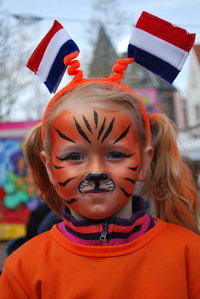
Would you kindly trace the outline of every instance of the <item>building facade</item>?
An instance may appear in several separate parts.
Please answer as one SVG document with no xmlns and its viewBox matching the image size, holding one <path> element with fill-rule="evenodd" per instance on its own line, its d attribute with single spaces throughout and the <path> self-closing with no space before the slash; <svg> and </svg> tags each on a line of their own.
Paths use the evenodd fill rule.
<svg viewBox="0 0 200 299">
<path fill-rule="evenodd" d="M 190 62 L 189 79 L 188 90 L 187 111 L 187 118 L 188 122 L 187 123 L 187 127 L 190 128 L 198 127 L 200 131 L 200 44 L 196 44 L 198 45 L 194 45 L 191 51 Z"/>
</svg>

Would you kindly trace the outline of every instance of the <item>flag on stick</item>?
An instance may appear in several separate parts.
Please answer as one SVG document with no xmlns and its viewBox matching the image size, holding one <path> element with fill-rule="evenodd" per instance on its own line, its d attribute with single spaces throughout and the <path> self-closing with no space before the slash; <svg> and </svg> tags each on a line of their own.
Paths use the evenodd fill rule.
<svg viewBox="0 0 200 299">
<path fill-rule="evenodd" d="M 47 87 L 50 93 L 54 92 L 55 93 L 58 86 L 62 78 L 67 67 L 64 63 L 64 57 L 76 51 L 79 51 L 78 47 L 74 41 L 73 41 L 68 33 L 58 21 L 54 21 L 53 25 L 46 35 L 39 44 L 34 51 L 28 61 L 27 66 L 31 70 L 38 75 L 40 79 Z"/>
<path fill-rule="evenodd" d="M 128 57 L 134 58 L 137 63 L 171 83 L 174 81 L 183 66 L 194 43 L 195 39 L 195 34 L 188 33 L 186 30 L 176 26 L 164 20 L 157 17 L 146 12 L 142 12 L 141 16 L 139 18 L 132 34 L 128 48 Z"/>
</svg>

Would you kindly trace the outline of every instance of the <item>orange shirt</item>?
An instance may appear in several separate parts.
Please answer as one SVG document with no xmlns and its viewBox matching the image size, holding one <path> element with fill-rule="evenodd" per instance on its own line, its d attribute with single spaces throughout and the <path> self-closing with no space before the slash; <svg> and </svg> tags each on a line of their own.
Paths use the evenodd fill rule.
<svg viewBox="0 0 200 299">
<path fill-rule="evenodd" d="M 7 299 L 39 298 L 46 299 L 87 299 L 128 298 L 179 299 L 200 299 L 200 236 L 184 228 L 158 220 L 156 226 L 137 239 L 129 243 L 116 246 L 89 246 L 77 244 L 70 241 L 58 230 L 56 224 L 50 231 L 39 235 L 26 243 L 7 258 L 0 281 L 0 299 Z"/>
</svg>

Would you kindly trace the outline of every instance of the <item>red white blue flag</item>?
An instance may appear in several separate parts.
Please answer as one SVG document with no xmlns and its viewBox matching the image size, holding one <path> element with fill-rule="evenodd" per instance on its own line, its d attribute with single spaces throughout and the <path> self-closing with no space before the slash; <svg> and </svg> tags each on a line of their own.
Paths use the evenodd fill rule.
<svg viewBox="0 0 200 299">
<path fill-rule="evenodd" d="M 173 82 L 182 68 L 191 49 L 194 43 L 195 39 L 195 34 L 188 33 L 186 30 L 176 26 L 164 20 L 157 17 L 146 12 L 142 12 L 141 16 L 139 18 L 132 34 L 128 48 L 128 57 L 134 58 L 137 63 L 171 83 Z"/>
<path fill-rule="evenodd" d="M 41 81 L 44 82 L 50 92 L 50 93 L 55 92 L 64 74 L 67 67 L 64 63 L 64 57 L 76 51 L 79 51 L 78 47 L 67 32 L 63 27 L 58 21 L 54 21 L 54 24 L 36 48 L 29 59 L 27 65 L 28 68 L 38 75 Z"/>
</svg>

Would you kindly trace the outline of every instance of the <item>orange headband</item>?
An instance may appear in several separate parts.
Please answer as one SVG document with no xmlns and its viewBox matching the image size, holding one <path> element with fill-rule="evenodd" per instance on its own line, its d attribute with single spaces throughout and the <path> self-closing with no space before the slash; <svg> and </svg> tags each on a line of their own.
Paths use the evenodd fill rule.
<svg viewBox="0 0 200 299">
<path fill-rule="evenodd" d="M 116 64 L 114 65 L 112 69 L 115 73 L 111 74 L 108 78 L 97 78 L 89 79 L 83 78 L 83 72 L 77 68 L 81 65 L 78 60 L 74 60 L 80 53 L 77 51 L 67 55 L 64 59 L 64 63 L 68 67 L 67 71 L 69 75 L 73 75 L 74 77 L 71 82 L 59 91 L 55 95 L 50 101 L 47 106 L 44 113 L 42 121 L 42 139 L 44 143 L 45 134 L 44 129 L 45 125 L 45 121 L 47 117 L 49 111 L 53 104 L 57 101 L 67 92 L 79 86 L 92 82 L 100 82 L 115 86 L 130 93 L 138 100 L 139 106 L 143 119 L 146 131 L 146 145 L 150 144 L 149 143 L 150 137 L 150 129 L 149 118 L 145 107 L 142 101 L 136 93 L 121 82 L 124 77 L 124 72 L 127 68 L 128 64 L 132 63 L 135 60 L 132 58 L 118 59 Z"/>
</svg>

